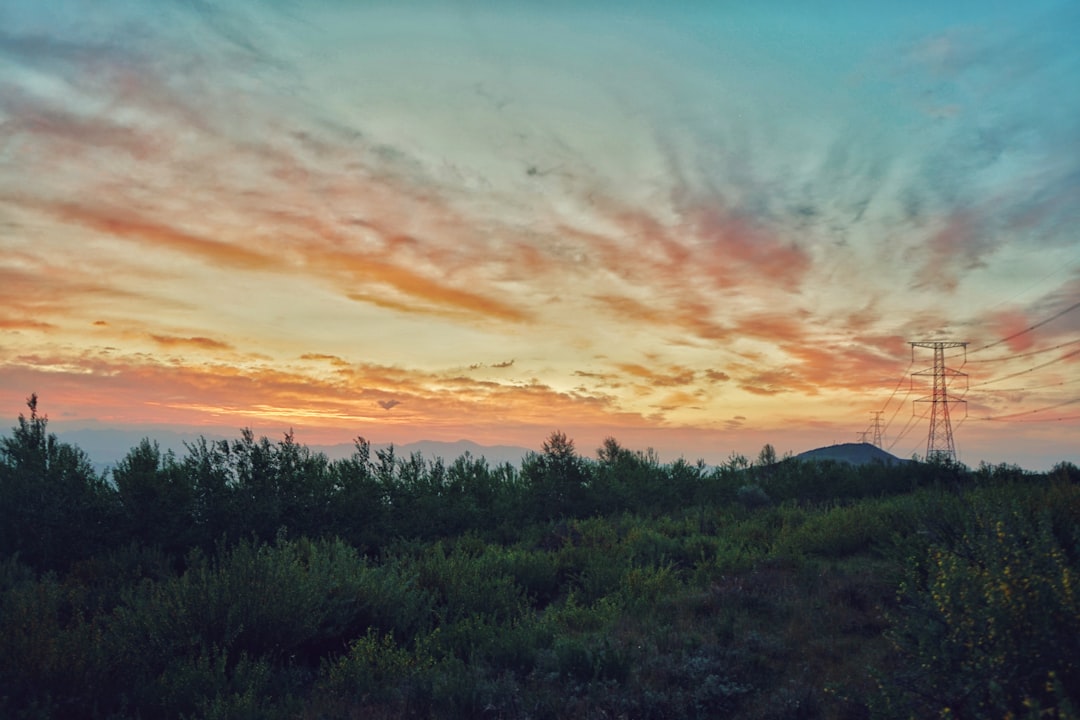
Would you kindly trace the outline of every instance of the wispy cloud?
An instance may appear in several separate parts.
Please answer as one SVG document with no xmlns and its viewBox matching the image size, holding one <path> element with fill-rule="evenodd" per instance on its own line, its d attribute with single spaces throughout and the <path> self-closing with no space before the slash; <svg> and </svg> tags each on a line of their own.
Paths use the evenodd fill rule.
<svg viewBox="0 0 1080 720">
<path fill-rule="evenodd" d="M 167 348 L 191 348 L 199 350 L 219 351 L 220 350 L 234 350 L 233 346 L 228 343 L 222 341 L 200 336 L 184 337 L 169 336 L 165 335 L 151 334 L 151 337 L 155 343 Z"/>
<path fill-rule="evenodd" d="M 514 4 L 479 11 L 480 25 L 458 24 L 452 9 L 433 24 L 418 8 L 341 7 L 316 1 L 300 18 L 259 3 L 179 3 L 153 9 L 105 0 L 84 18 L 52 16 L 29 4 L 5 12 L 0 55 L 0 328 L 18 341 L 0 346 L 2 387 L 45 384 L 87 415 L 132 417 L 136 407 L 165 420 L 288 418 L 323 426 L 374 423 L 452 433 L 548 427 L 569 416 L 583 427 L 748 433 L 764 425 L 822 427 L 887 395 L 910 361 L 909 340 L 957 336 L 1013 355 L 1069 341 L 1080 328 L 1080 313 L 1067 313 L 1030 333 L 1017 333 L 1077 301 L 1074 237 L 1080 146 L 1073 79 L 1080 67 L 1069 33 L 1075 8 L 1002 11 L 919 14 L 901 37 L 883 31 L 895 11 L 864 8 L 846 15 L 812 56 L 770 19 L 752 47 L 740 42 L 740 19 L 655 4 L 615 27 L 591 14 L 561 28 L 558 10 L 544 16 L 556 42 L 533 45 L 537 20 Z M 1043 397 L 1038 390 L 971 400 L 991 410 Z M 1073 379 L 1074 364 L 1065 358 L 1043 380 Z M 498 28 L 477 51 L 477 27 Z M 1004 362 L 1002 373 L 1025 369 L 1022 359 Z M 626 72 L 596 59 L 622 57 Z M 810 39 L 822 26 L 797 23 Z"/>
</svg>

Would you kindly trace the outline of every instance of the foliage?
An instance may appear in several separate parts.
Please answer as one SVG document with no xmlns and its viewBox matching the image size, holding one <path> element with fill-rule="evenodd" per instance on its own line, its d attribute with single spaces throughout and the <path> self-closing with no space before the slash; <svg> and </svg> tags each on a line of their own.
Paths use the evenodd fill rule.
<svg viewBox="0 0 1080 720">
<path fill-rule="evenodd" d="M 652 451 L 631 451 L 609 437 L 593 459 L 581 457 L 566 434 L 556 432 L 518 468 L 464 456 L 449 463 L 373 449 L 360 437 L 350 458 L 333 461 L 296 443 L 290 432 L 276 443 L 245 430 L 236 441 L 197 441 L 179 458 L 144 440 L 102 478 L 83 453 L 51 437 L 32 395 L 29 412 L 0 446 L 0 716 L 18 718 L 478 718 L 925 717 L 947 712 L 957 717 L 1076 717 L 1080 619 L 1075 593 L 1080 551 L 1080 482 L 1069 463 L 1039 475 L 1006 465 L 969 470 L 951 463 L 854 466 L 778 459 L 767 445 L 754 463 L 735 455 L 720 469 L 681 461 L 663 465 Z"/>
<path fill-rule="evenodd" d="M 1024 488 L 1024 495 L 1014 492 L 976 495 L 953 533 L 930 545 L 900 590 L 903 611 L 892 637 L 909 662 L 891 698 L 898 708 L 921 715 L 941 713 L 953 717 L 1021 717 L 1035 706 L 1057 718 L 1064 709 L 1080 706 L 1080 591 L 1076 586 L 1080 571 L 1075 521 L 1080 514 L 1080 492 L 1075 486 L 1055 485 L 1048 488 Z M 1067 524 L 1055 524 L 1053 508 L 1067 516 Z M 1038 503 L 1027 493 L 1037 493 Z"/>
<path fill-rule="evenodd" d="M 27 403 L 30 413 L 29 419 L 21 414 L 11 437 L 0 438 L 0 553 L 5 555 L 18 554 L 24 561 L 41 568 L 63 570 L 73 561 L 108 546 L 117 512 L 115 498 L 104 481 L 96 475 L 86 454 L 78 448 L 58 441 L 54 434 L 47 432 L 47 417 L 37 414 L 37 395 L 31 395 Z"/>
</svg>

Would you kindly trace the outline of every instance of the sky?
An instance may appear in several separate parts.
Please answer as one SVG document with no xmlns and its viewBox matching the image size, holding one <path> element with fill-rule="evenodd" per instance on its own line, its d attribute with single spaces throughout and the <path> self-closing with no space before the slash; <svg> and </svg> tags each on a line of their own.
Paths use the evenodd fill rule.
<svg viewBox="0 0 1080 720">
<path fill-rule="evenodd" d="M 589 457 L 609 435 L 628 447 L 713 463 L 772 444 L 780 454 L 859 439 L 879 414 L 884 446 L 903 458 L 928 450 L 933 351 L 910 342 L 966 342 L 945 356 L 952 427 L 959 460 L 1044 469 L 1061 460 L 1080 462 L 1080 43 L 1080 4 L 1067 0 L 884 3 L 603 0 L 369 0 L 0 0 L 0 408 L 13 423 L 33 392 L 53 428 L 204 429 L 237 437 L 241 428 L 311 444 L 462 439 L 535 448 L 560 429 Z"/>
</svg>

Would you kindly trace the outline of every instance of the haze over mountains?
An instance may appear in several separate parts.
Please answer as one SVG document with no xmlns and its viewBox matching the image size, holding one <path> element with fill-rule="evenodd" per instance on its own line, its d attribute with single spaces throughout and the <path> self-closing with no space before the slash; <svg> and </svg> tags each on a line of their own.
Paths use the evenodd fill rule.
<svg viewBox="0 0 1080 720">
<path fill-rule="evenodd" d="M 180 458 L 187 454 L 186 445 L 195 442 L 201 437 L 211 440 L 233 440 L 239 438 L 239 432 L 232 435 L 209 433 L 185 432 L 157 429 L 142 431 L 102 428 L 85 428 L 66 431 L 57 431 L 57 437 L 63 442 L 77 446 L 86 452 L 99 472 L 116 464 L 145 438 L 156 441 L 163 452 L 171 450 Z M 426 459 L 442 458 L 449 463 L 468 452 L 472 457 L 485 457 L 491 466 L 508 462 L 516 466 L 531 449 L 505 445 L 485 446 L 465 439 L 454 442 L 422 441 L 405 444 L 394 444 L 395 455 L 405 457 L 418 452 Z M 332 460 L 351 456 L 355 449 L 354 444 L 346 443 L 327 445 L 308 444 L 298 440 L 312 451 L 322 453 Z M 392 443 L 372 443 L 373 451 L 389 447 Z M 281 440 L 281 436 L 268 436 L 273 443 Z"/>
<path fill-rule="evenodd" d="M 141 431 L 106 428 L 85 428 L 57 432 L 57 437 L 63 442 L 77 446 L 86 452 L 98 473 L 114 466 L 145 438 L 155 441 L 163 452 L 172 450 L 179 458 L 187 454 L 187 445 L 203 437 L 212 441 L 237 439 L 239 434 L 230 435 L 210 433 L 182 432 L 160 429 Z M 420 441 L 406 444 L 372 443 L 372 451 L 385 449 L 393 445 L 396 456 L 406 458 L 417 452 L 430 461 L 440 457 L 448 464 L 467 453 L 473 457 L 484 457 L 492 467 L 506 462 L 518 467 L 526 454 L 540 450 L 510 445 L 484 445 L 468 440 L 462 439 L 454 442 L 438 441 Z M 832 460 L 859 465 L 877 462 L 887 464 L 908 462 L 868 443 L 841 443 L 805 451 L 793 456 L 797 460 Z M 314 452 L 322 453 L 332 460 L 350 457 L 355 449 L 354 444 L 346 443 L 323 445 L 304 443 L 299 441 Z M 578 448 L 578 453 L 589 458 L 593 455 L 587 448 Z M 278 442 L 282 437 L 269 436 L 272 442 Z M 697 458 L 686 458 L 693 462 Z"/>
</svg>

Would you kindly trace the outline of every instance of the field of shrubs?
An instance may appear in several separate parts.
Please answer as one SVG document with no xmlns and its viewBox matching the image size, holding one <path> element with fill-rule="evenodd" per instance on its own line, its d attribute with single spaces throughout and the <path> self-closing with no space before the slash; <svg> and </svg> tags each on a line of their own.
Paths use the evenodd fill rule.
<svg viewBox="0 0 1080 720">
<path fill-rule="evenodd" d="M 1080 718 L 1080 469 L 1066 462 L 1043 474 L 1006 465 L 969 468 L 952 463 L 850 464 L 732 457 L 723 467 L 659 462 L 653 452 L 625 449 L 612 438 L 588 457 L 557 431 L 517 468 L 463 455 L 450 463 L 372 449 L 360 438 L 350 459 L 332 461 L 287 437 L 275 442 L 244 431 L 236 441 L 198 441 L 178 457 L 145 440 L 101 476 L 81 449 L 57 441 L 32 396 L 27 414 L 0 441 L 0 718 L 388 718 Z"/>
</svg>

